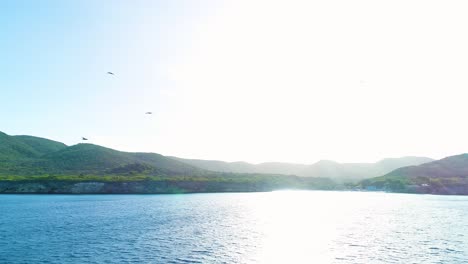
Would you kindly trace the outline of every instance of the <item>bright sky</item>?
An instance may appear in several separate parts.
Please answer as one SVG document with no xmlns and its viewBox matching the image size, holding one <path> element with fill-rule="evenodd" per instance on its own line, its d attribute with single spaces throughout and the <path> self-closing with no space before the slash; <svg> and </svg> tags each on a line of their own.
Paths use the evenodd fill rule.
<svg viewBox="0 0 468 264">
<path fill-rule="evenodd" d="M 121 150 L 155 152 L 179 157 L 253 162 L 276 161 L 311 163 L 321 159 L 330 159 L 343 162 L 372 162 L 382 158 L 414 155 L 438 158 L 468 151 L 467 93 L 468 87 L 468 3 L 464 1 L 400 0 L 312 1 L 308 0 L 158 1 L 45 1 L 7 0 L 0 3 L 0 130 L 9 134 L 27 134 L 45 137 L 76 145 L 84 135 L 93 143 Z"/>
</svg>

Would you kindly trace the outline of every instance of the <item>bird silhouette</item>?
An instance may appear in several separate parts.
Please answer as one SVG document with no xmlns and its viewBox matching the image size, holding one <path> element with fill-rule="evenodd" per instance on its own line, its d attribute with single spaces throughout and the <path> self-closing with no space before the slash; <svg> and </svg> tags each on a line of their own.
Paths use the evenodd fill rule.
<svg viewBox="0 0 468 264">
<path fill-rule="evenodd" d="M 88 139 L 84 137 L 82 137 L 83 142 L 84 141 L 87 141 Z"/>
<path fill-rule="evenodd" d="M 112 75 L 116 75 L 112 72 L 107 72 L 107 74 Z"/>
<path fill-rule="evenodd" d="M 144 114 L 150 115 L 153 113 L 151 112 L 147 112 Z"/>
</svg>

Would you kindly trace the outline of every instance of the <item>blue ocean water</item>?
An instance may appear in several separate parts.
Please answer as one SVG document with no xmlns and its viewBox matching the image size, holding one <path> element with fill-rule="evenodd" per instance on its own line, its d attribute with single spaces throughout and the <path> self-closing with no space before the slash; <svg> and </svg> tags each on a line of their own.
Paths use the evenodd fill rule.
<svg viewBox="0 0 468 264">
<path fill-rule="evenodd" d="M 0 195 L 0 263 L 468 263 L 468 197 L 346 192 L 296 191 L 280 191 L 282 192 L 167 195 Z"/>
</svg>

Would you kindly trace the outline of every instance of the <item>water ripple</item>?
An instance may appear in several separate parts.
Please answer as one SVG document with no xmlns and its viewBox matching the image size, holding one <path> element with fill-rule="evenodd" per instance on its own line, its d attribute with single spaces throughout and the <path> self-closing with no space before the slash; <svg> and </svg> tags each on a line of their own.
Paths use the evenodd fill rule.
<svg viewBox="0 0 468 264">
<path fill-rule="evenodd" d="M 173 195 L 85 195 L 81 196 L 61 195 L 0 195 L 0 263 L 245 263 L 468 263 L 468 197 L 458 197 L 372 193 L 324 192 L 273 192 L 273 193 Z"/>
</svg>

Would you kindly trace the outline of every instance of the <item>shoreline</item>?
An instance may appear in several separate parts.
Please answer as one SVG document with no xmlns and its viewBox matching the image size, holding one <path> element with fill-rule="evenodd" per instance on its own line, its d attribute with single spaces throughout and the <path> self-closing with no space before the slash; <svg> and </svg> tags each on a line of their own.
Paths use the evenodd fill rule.
<svg viewBox="0 0 468 264">
<path fill-rule="evenodd" d="M 446 196 L 467 196 L 468 193 L 449 192 L 445 189 L 444 192 L 416 192 L 406 191 L 350 189 L 340 185 L 336 185 L 332 187 L 304 186 L 300 186 L 277 184 L 266 182 L 257 183 L 243 182 L 186 181 L 82 181 L 62 180 L 58 181 L 44 180 L 39 181 L 35 180 L 22 180 L 20 181 L 0 181 L 0 194 L 27 195 L 101 195 L 138 195 L 177 194 L 220 193 L 247 193 L 264 192 L 283 191 L 287 190 L 294 191 L 326 191 L 357 192 L 368 193 L 366 192 L 386 193 L 409 194 L 441 195 Z"/>
</svg>

